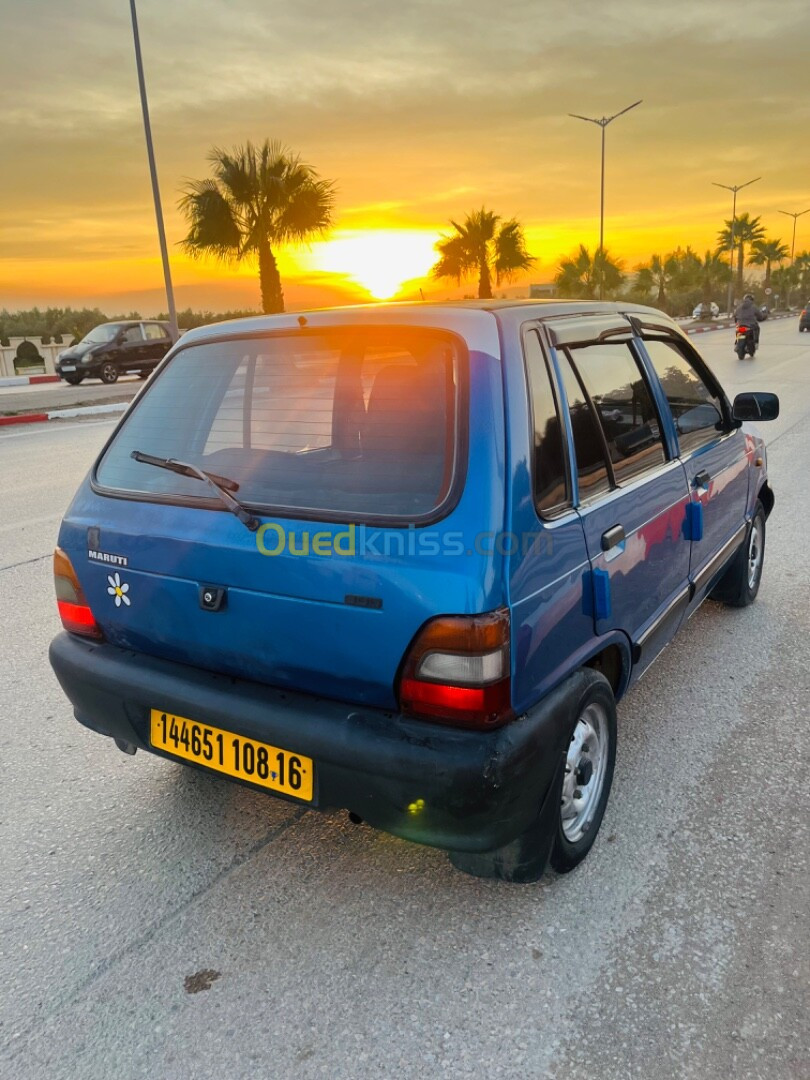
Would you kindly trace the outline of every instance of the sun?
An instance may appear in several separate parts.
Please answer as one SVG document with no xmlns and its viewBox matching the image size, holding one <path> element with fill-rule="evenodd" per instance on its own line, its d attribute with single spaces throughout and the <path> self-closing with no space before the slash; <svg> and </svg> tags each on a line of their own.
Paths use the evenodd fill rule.
<svg viewBox="0 0 810 1080">
<path fill-rule="evenodd" d="M 313 244 L 311 256 L 313 270 L 347 275 L 376 299 L 385 300 L 395 297 L 405 283 L 427 276 L 438 257 L 434 246 L 438 237 L 435 231 L 399 229 L 337 231 L 329 240 Z"/>
</svg>

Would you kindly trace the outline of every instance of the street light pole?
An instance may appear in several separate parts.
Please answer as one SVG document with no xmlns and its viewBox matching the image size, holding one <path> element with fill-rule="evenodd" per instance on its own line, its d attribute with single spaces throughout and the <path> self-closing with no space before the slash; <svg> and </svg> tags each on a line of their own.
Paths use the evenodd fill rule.
<svg viewBox="0 0 810 1080">
<path fill-rule="evenodd" d="M 793 218 L 793 226 L 791 250 L 791 269 L 794 264 L 797 219 L 804 214 L 810 212 L 810 207 L 804 211 L 800 212 L 787 212 L 782 210 L 778 211 Z M 790 303 L 792 290 L 788 284 L 786 303 L 786 307 L 790 309 Z"/>
<path fill-rule="evenodd" d="M 793 229 L 791 251 L 791 267 L 794 261 L 796 231 L 797 219 L 810 211 L 810 207 L 802 212 L 797 212 L 795 213 L 781 210 L 777 211 L 793 218 Z"/>
<path fill-rule="evenodd" d="M 714 182 L 712 182 L 713 186 L 717 186 L 733 192 L 733 207 L 730 236 L 730 246 L 729 250 L 730 258 L 730 276 L 727 294 L 727 312 L 731 314 L 732 300 L 734 259 L 735 237 L 736 213 L 736 202 L 737 192 L 761 179 L 760 177 L 751 180 L 743 184 L 731 186 Z"/>
<path fill-rule="evenodd" d="M 130 0 L 131 15 L 136 62 L 145 134 L 159 241 L 161 253 L 170 325 L 173 338 L 176 342 L 179 336 L 167 245 L 162 210 L 152 137 L 141 52 L 135 0 Z"/>
<path fill-rule="evenodd" d="M 604 214 L 605 192 L 605 132 L 607 125 L 620 116 L 641 104 L 642 98 L 624 109 L 608 117 L 596 118 L 588 117 L 577 114 L 568 114 L 569 116 L 593 123 L 601 128 L 601 174 L 600 197 L 600 237 L 598 253 L 599 261 L 599 296 L 600 302 L 604 297 Z"/>
</svg>

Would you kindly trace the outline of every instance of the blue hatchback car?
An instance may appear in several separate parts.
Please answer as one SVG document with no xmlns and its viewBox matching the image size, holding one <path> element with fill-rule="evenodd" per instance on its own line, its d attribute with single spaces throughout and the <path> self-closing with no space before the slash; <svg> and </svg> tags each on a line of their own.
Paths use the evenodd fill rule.
<svg viewBox="0 0 810 1080">
<path fill-rule="evenodd" d="M 79 721 L 133 755 L 139 748 L 319 809 L 342 808 L 380 830 L 448 850 L 455 866 L 474 874 L 522 882 L 575 867 L 593 845 L 608 799 L 616 752 L 616 703 L 708 595 L 742 607 L 755 599 L 762 574 L 766 519 L 773 506 L 762 440 L 744 422 L 775 418 L 779 401 L 771 394 L 741 393 L 732 404 L 689 340 L 659 311 L 637 306 L 554 301 L 444 305 L 390 305 L 248 319 L 192 330 L 172 349 L 115 429 L 63 519 L 55 559 L 56 594 L 64 630 L 51 644 L 49 659 Z"/>
</svg>

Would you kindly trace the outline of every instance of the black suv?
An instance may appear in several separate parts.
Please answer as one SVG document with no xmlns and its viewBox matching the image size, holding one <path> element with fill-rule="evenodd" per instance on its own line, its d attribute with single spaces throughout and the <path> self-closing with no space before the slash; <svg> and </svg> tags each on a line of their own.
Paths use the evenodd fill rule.
<svg viewBox="0 0 810 1080">
<path fill-rule="evenodd" d="M 144 378 L 155 368 L 174 342 L 168 323 L 153 321 L 125 321 L 101 324 L 88 333 L 82 340 L 60 353 L 56 365 L 56 373 L 67 382 L 75 386 L 86 378 L 97 377 L 107 384 L 116 382 L 120 374 L 132 371 Z"/>
</svg>

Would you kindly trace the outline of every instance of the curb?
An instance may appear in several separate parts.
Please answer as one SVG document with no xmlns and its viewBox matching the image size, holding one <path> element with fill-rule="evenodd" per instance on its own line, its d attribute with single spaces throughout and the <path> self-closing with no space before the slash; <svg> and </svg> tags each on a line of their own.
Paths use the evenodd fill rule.
<svg viewBox="0 0 810 1080">
<path fill-rule="evenodd" d="M 52 420 L 75 418 L 79 416 L 123 412 L 129 407 L 130 402 L 121 402 L 98 405 L 55 410 L 45 413 L 33 413 L 8 416 L 4 417 L 0 416 L 0 426 L 19 424 L 44 422 Z"/>
<path fill-rule="evenodd" d="M 719 330 L 732 328 L 736 325 L 734 321 L 725 321 L 721 323 L 703 326 L 684 328 L 684 333 L 691 335 Z M 795 313 L 783 313 L 771 316 L 765 321 L 778 321 L 784 319 L 795 317 Z"/>
<path fill-rule="evenodd" d="M 50 417 L 45 413 L 36 413 L 34 414 L 15 415 L 4 417 L 0 417 L 0 426 L 8 425 L 47 421 Z"/>
<path fill-rule="evenodd" d="M 39 374 L 41 375 L 0 377 L 0 388 L 24 385 L 30 385 L 46 383 L 58 383 L 60 379 L 59 375 L 43 374 Z"/>
</svg>

